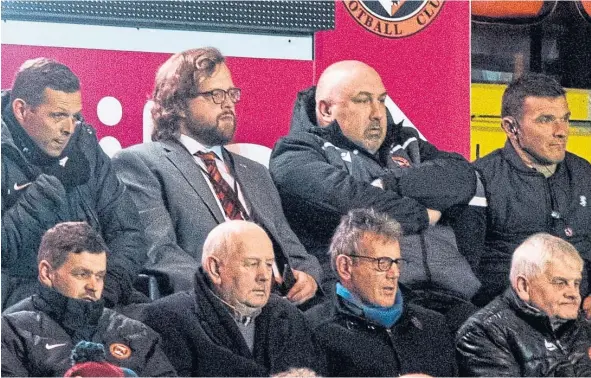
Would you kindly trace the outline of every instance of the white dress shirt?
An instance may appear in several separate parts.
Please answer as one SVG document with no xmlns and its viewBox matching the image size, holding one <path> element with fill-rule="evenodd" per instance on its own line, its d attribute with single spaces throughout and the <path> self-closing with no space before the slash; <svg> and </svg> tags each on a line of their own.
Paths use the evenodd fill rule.
<svg viewBox="0 0 591 378">
<path fill-rule="evenodd" d="M 246 212 L 250 215 L 250 210 L 247 206 L 239 184 L 236 181 L 232 175 L 227 165 L 225 164 L 221 146 L 215 146 L 209 147 L 204 145 L 187 135 L 181 134 L 179 140 L 193 156 L 196 163 L 200 168 L 202 174 L 208 186 L 216 201 L 221 212 L 226 220 L 229 220 L 219 200 L 211 182 L 205 164 L 201 158 L 195 155 L 197 152 L 201 152 L 205 153 L 210 152 L 214 152 L 216 156 L 216 165 L 223 178 L 233 190 L 237 190 L 238 198 Z"/>
</svg>

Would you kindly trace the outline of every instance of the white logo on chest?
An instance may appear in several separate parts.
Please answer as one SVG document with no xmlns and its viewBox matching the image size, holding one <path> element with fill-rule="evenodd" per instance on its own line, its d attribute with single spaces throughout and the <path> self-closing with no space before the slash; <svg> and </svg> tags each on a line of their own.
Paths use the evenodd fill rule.
<svg viewBox="0 0 591 378">
<path fill-rule="evenodd" d="M 45 346 L 46 349 L 49 350 L 53 349 L 58 347 L 67 345 L 67 343 L 55 344 L 50 344 L 46 343 Z"/>
<path fill-rule="evenodd" d="M 587 203 L 587 199 L 586 196 L 582 195 L 580 197 L 580 205 L 584 207 L 586 207 Z"/>
<path fill-rule="evenodd" d="M 544 340 L 546 349 L 549 351 L 555 351 L 557 348 L 555 344 L 547 341 L 548 340 Z"/>
</svg>

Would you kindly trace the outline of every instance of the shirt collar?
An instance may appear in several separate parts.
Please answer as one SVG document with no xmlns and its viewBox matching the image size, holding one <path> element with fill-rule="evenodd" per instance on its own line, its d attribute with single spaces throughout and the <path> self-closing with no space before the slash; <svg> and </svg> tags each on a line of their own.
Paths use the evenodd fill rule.
<svg viewBox="0 0 591 378">
<path fill-rule="evenodd" d="M 184 134 L 180 134 L 179 140 L 182 145 L 193 155 L 198 152 L 214 152 L 219 159 L 223 162 L 224 160 L 222 150 L 222 146 L 218 145 L 209 147 L 204 145 L 196 140 Z"/>
</svg>

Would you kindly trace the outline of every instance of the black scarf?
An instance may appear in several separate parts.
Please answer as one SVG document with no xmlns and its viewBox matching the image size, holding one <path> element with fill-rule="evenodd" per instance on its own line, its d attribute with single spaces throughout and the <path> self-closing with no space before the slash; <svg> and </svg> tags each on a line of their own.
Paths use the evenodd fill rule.
<svg viewBox="0 0 591 378">
<path fill-rule="evenodd" d="M 30 177 L 33 181 L 39 174 L 43 173 L 57 177 L 67 189 L 86 183 L 90 176 L 90 166 L 88 161 L 76 142 L 79 136 L 79 131 L 77 127 L 69 142 L 62 152 L 60 156 L 56 157 L 50 156 L 41 149 L 28 134 L 24 128 L 19 124 L 10 108 L 6 106 L 3 118 L 12 136 L 15 146 L 25 158 L 29 169 L 32 169 L 34 177 Z M 67 159 L 61 163 L 62 159 Z"/>
<path fill-rule="evenodd" d="M 90 341 L 98 327 L 99 320 L 103 313 L 104 307 L 104 300 L 101 299 L 93 302 L 66 297 L 53 289 L 42 286 L 36 298 L 34 296 L 34 303 L 36 307 L 44 312 L 64 328 L 75 344 L 79 341 L 84 340 Z"/>
</svg>

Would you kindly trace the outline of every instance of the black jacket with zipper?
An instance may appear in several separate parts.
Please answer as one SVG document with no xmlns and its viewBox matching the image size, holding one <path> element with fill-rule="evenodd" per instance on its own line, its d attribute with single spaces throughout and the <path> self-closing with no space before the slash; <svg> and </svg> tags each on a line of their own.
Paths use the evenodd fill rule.
<svg viewBox="0 0 591 378">
<path fill-rule="evenodd" d="M 479 172 L 484 184 L 487 206 L 466 206 L 461 216 L 457 217 L 455 229 L 460 252 L 467 258 L 482 283 L 481 292 L 477 295 L 482 303 L 486 304 L 499 295 L 509 286 L 509 274 L 511 259 L 514 250 L 528 237 L 537 233 L 548 233 L 561 238 L 573 244 L 585 261 L 586 276 L 591 275 L 591 164 L 584 159 L 568 152 L 551 177 L 547 178 L 541 173 L 525 165 L 508 140 L 505 146 L 476 161 L 474 165 Z M 591 288 L 582 284 L 582 295 L 591 295 Z"/>
<path fill-rule="evenodd" d="M 137 209 L 123 185 L 116 177 L 109 158 L 102 150 L 97 141 L 95 130 L 80 120 L 62 155 L 56 158 L 46 155 L 32 140 L 14 117 L 9 103 L 10 93 L 5 91 L 2 95 L 1 155 L 2 173 L 1 255 L 2 259 L 2 307 L 5 308 L 33 294 L 40 287 L 37 278 L 37 252 L 43 233 L 58 223 L 68 221 L 85 221 L 101 234 L 109 248 L 108 266 L 104 296 L 108 305 L 126 304 L 132 291 L 132 285 L 146 258 L 146 244 Z"/>
<path fill-rule="evenodd" d="M 580 317 L 574 320 L 569 320 L 555 328 L 547 315 L 523 302 L 510 287 L 504 293 L 471 317 L 458 332 L 456 350 L 460 376 L 535 376 L 539 377 L 562 376 L 591 376 L 591 322 Z"/>
<path fill-rule="evenodd" d="M 2 315 L 2 376 L 62 376 L 71 366 L 70 353 L 79 341 L 90 341 L 104 345 L 107 362 L 123 367 L 131 369 L 140 376 L 172 376 L 176 374 L 171 364 L 161 349 L 161 341 L 158 334 L 145 325 L 104 307 L 102 301 L 90 302 L 65 297 L 56 291 L 42 286 L 39 293 L 28 298 L 7 309 Z M 129 350 L 128 354 L 120 354 L 117 350 Z"/>
<path fill-rule="evenodd" d="M 405 289 L 405 301 L 401 317 L 392 327 L 388 328 L 378 325 L 364 318 L 361 313 L 346 305 L 343 299 L 338 296 L 313 308 L 305 313 L 313 332 L 314 339 L 320 349 L 327 366 L 326 376 L 397 376 L 414 373 L 422 373 L 434 376 L 455 376 L 456 368 L 453 350 L 453 338 L 443 316 L 435 312 L 409 302 L 410 293 Z"/>
<path fill-rule="evenodd" d="M 441 151 L 421 137 L 415 128 L 394 123 L 389 115 L 385 141 L 375 155 L 354 144 L 343 135 L 336 121 L 325 127 L 317 126 L 315 120 L 315 87 L 299 92 L 294 109 L 289 135 L 280 139 L 274 147 L 269 166 L 270 172 L 281 196 L 284 212 L 292 228 L 308 251 L 316 256 L 322 264 L 327 282 L 335 281 L 327 253 L 331 238 L 343 215 L 356 208 L 372 208 L 397 220 L 401 225 L 405 235 L 401 240 L 402 256 L 408 260 L 400 281 L 416 289 L 435 289 L 469 300 L 480 285 L 467 262 L 458 252 L 452 229 L 442 221 L 437 225 L 429 227 L 427 207 L 445 212 L 456 205 L 468 203 L 475 193 L 477 182 L 476 174 L 468 162 L 460 155 Z M 371 185 L 376 178 L 383 181 L 384 189 Z"/>
</svg>

